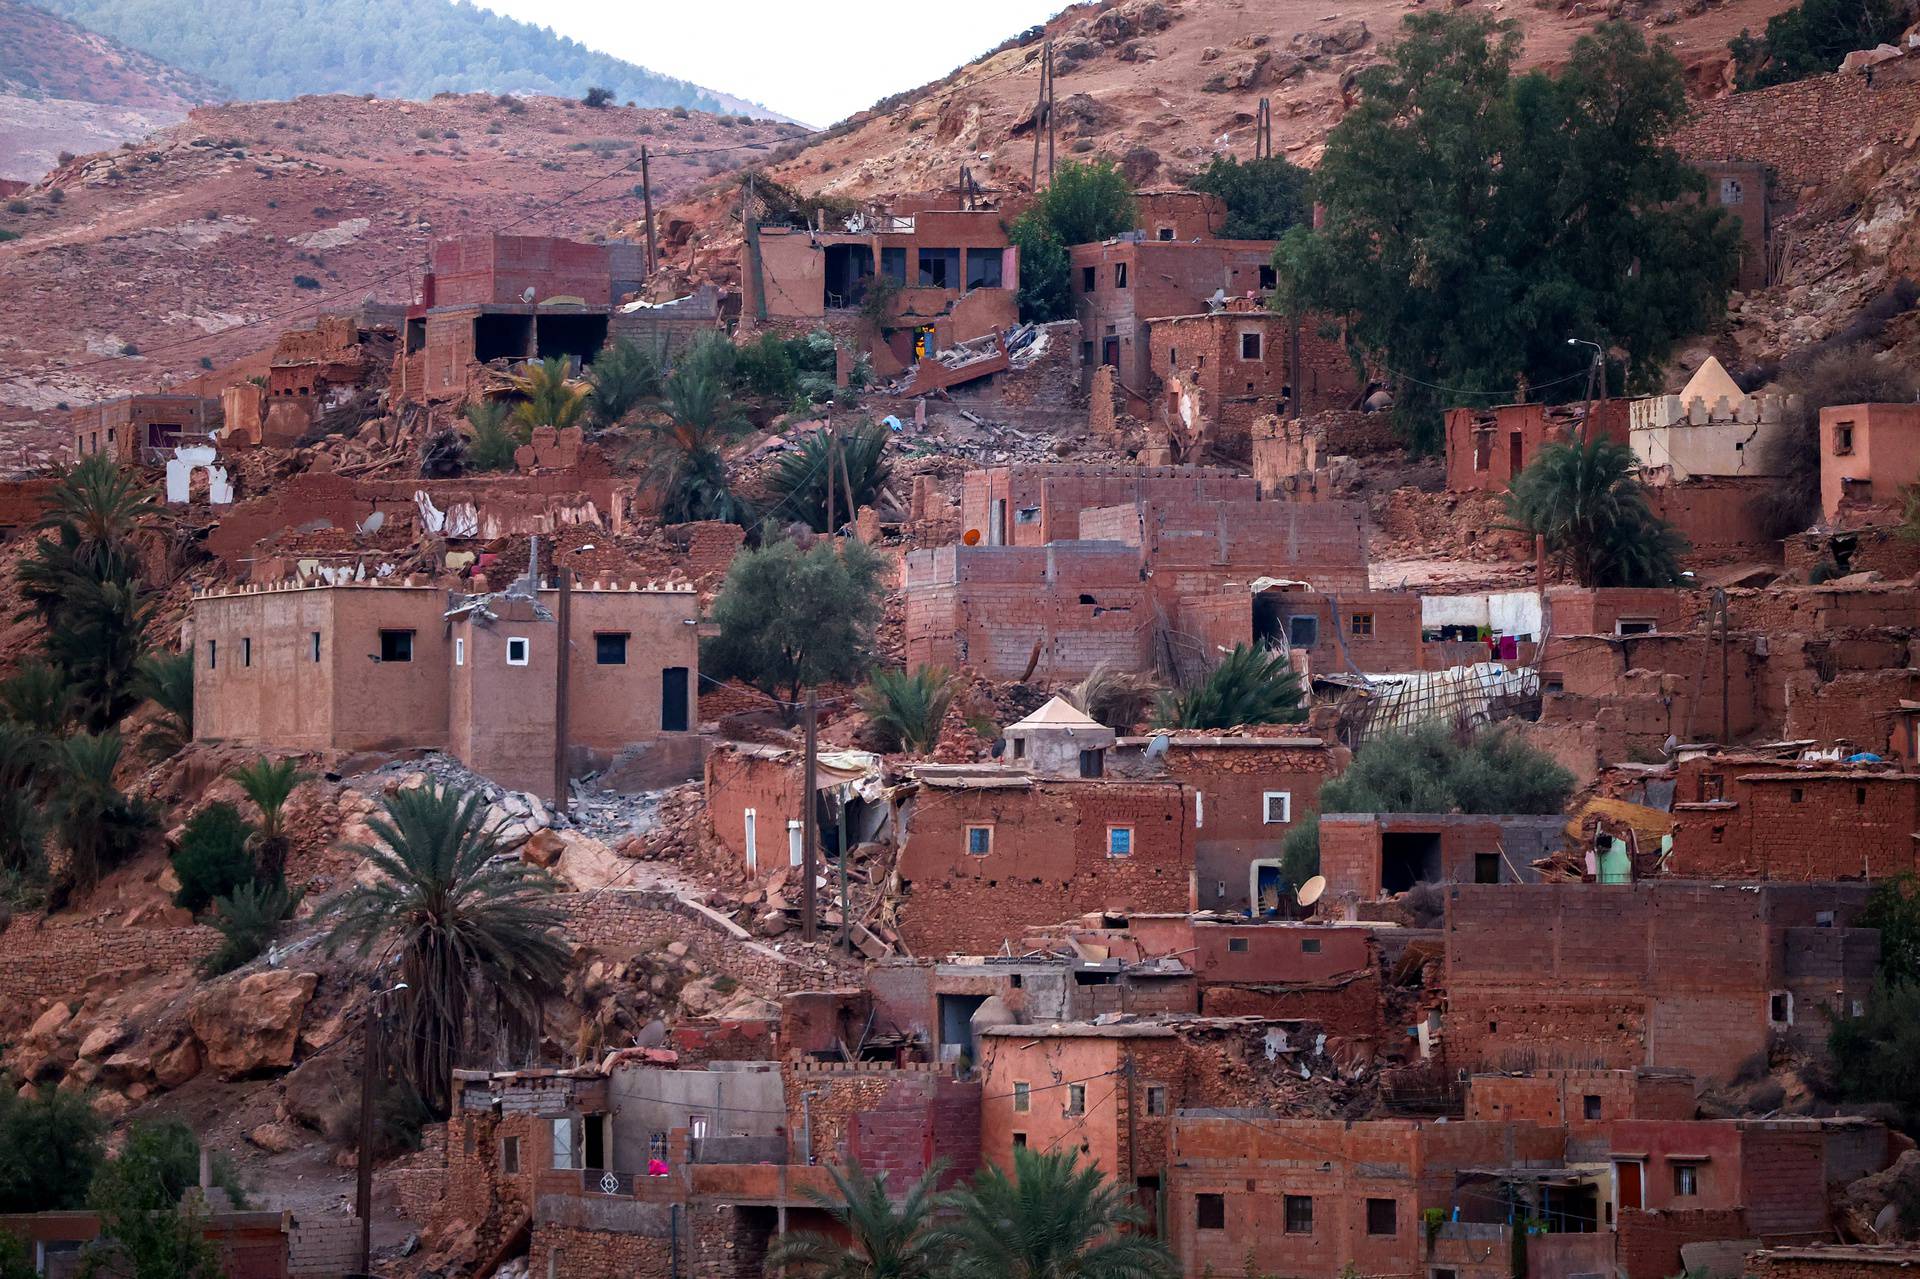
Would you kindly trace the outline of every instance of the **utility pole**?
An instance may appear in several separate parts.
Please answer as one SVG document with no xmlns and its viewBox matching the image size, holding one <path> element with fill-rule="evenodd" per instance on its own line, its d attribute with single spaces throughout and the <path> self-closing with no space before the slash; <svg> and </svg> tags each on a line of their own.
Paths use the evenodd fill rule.
<svg viewBox="0 0 1920 1279">
<path fill-rule="evenodd" d="M 1716 588 L 1713 595 L 1711 608 L 1718 625 L 1722 671 L 1721 688 L 1721 745 L 1730 745 L 1730 671 L 1729 664 L 1730 642 L 1730 618 L 1725 588 Z"/>
<path fill-rule="evenodd" d="M 835 487 L 836 483 L 835 446 L 837 440 L 830 411 L 826 428 L 825 461 L 827 475 L 826 504 L 824 530 L 826 536 L 832 538 L 835 533 Z"/>
<path fill-rule="evenodd" d="M 1035 193 L 1040 189 L 1038 180 L 1042 129 L 1046 129 L 1049 139 L 1049 179 L 1052 175 L 1051 136 L 1051 96 L 1052 52 L 1051 39 L 1043 44 L 1040 67 L 1040 81 L 1037 95 L 1034 119 L 1034 140 L 1030 186 Z"/>
<path fill-rule="evenodd" d="M 1123 1064 L 1127 1095 L 1127 1128 L 1128 1150 L 1126 1165 L 1127 1184 L 1131 1188 L 1137 1188 L 1136 1164 L 1137 1154 L 1137 1116 L 1136 1071 L 1134 1056 L 1130 1047 Z"/>
<path fill-rule="evenodd" d="M 570 676 L 571 654 L 571 603 L 572 569 L 561 562 L 562 556 L 556 540 L 553 564 L 558 581 L 558 607 L 556 647 L 555 708 L 554 807 L 556 813 L 568 812 L 570 784 L 568 761 Z"/>
<path fill-rule="evenodd" d="M 803 775 L 802 891 L 802 938 L 809 943 L 817 939 L 817 910 L 815 896 L 817 872 L 816 790 L 817 770 L 817 749 L 816 690 L 809 686 L 805 708 L 805 755 Z"/>
<path fill-rule="evenodd" d="M 853 923 L 851 918 L 848 873 L 848 854 L 846 817 L 847 797 L 842 795 L 837 806 L 838 861 L 841 923 L 840 944 L 843 953 L 850 953 L 852 947 L 851 930 Z"/>
<path fill-rule="evenodd" d="M 854 491 L 850 478 L 845 456 L 844 445 L 836 431 L 834 437 L 834 455 L 837 459 L 842 482 L 842 493 L 848 516 L 848 527 L 854 530 L 852 535 L 858 539 L 857 518 L 858 514 Z"/>
<path fill-rule="evenodd" d="M 369 1005 L 367 1019 L 363 1029 L 362 1072 L 357 1163 L 356 1212 L 359 1219 L 358 1274 L 365 1279 L 371 1279 L 372 1151 L 376 1095 L 385 1075 L 385 1036 L 384 1015 L 387 998 L 397 989 L 406 989 L 403 984 L 374 995 Z"/>
<path fill-rule="evenodd" d="M 1045 45 L 1046 122 L 1047 132 L 1047 173 L 1050 187 L 1055 171 L 1055 134 L 1054 113 L 1055 99 L 1054 60 L 1051 39 Z"/>
<path fill-rule="evenodd" d="M 1256 160 L 1270 157 L 1272 153 L 1271 110 L 1270 98 L 1263 97 L 1258 100 L 1255 127 L 1255 149 L 1254 156 Z"/>
<path fill-rule="evenodd" d="M 649 148 L 643 143 L 641 160 L 643 203 L 646 228 L 647 252 L 647 271 L 649 278 L 656 269 L 657 257 L 655 222 L 650 183 Z"/>
</svg>

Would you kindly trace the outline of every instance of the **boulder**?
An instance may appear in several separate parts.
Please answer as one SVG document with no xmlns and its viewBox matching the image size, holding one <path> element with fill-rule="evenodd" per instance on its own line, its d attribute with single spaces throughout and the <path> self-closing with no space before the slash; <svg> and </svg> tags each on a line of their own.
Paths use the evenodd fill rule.
<svg viewBox="0 0 1920 1279">
<path fill-rule="evenodd" d="M 81 1040 L 78 1051 L 80 1057 L 96 1061 L 103 1060 L 127 1036 L 127 1027 L 122 1022 L 112 1021 L 97 1026 Z"/>
<path fill-rule="evenodd" d="M 269 970 L 210 987 L 197 996 L 189 1007 L 189 1023 L 205 1051 L 206 1064 L 230 1080 L 263 1070 L 286 1068 L 292 1064 L 302 1016 L 318 982 L 316 973 Z"/>
<path fill-rule="evenodd" d="M 358 1054 L 338 1051 L 307 1060 L 286 1076 L 280 1101 L 283 1118 L 316 1130 L 331 1139 L 344 1139 L 350 1134 L 357 1115 L 360 1087 Z"/>
<path fill-rule="evenodd" d="M 679 999 L 686 1016 L 698 1018 L 711 1016 L 726 1006 L 732 998 L 731 992 L 722 992 L 714 987 L 717 979 L 701 978 L 686 983 L 679 991 Z"/>
<path fill-rule="evenodd" d="M 27 1041 L 52 1043 L 72 1015 L 72 1010 L 66 1002 L 55 1002 L 36 1019 L 27 1032 L 25 1037 Z"/>
<path fill-rule="evenodd" d="M 1246 57 L 1237 58 L 1225 64 L 1200 86 L 1203 92 L 1226 92 L 1250 89 L 1257 86 L 1270 60 L 1270 54 L 1263 52 Z"/>
<path fill-rule="evenodd" d="M 534 831 L 518 850 L 523 861 L 541 868 L 552 868 L 566 849 L 566 844 L 558 833 L 550 829 Z"/>
<path fill-rule="evenodd" d="M 247 1139 L 255 1146 L 271 1154 L 278 1154 L 294 1149 L 302 1143 L 298 1130 L 289 1124 L 277 1122 L 259 1124 L 247 1133 Z"/>
<path fill-rule="evenodd" d="M 161 1087 L 170 1089 L 181 1086 L 199 1073 L 201 1060 L 198 1042 L 190 1035 L 185 1035 L 170 1049 L 155 1056 L 152 1063 L 153 1078 Z"/>
</svg>

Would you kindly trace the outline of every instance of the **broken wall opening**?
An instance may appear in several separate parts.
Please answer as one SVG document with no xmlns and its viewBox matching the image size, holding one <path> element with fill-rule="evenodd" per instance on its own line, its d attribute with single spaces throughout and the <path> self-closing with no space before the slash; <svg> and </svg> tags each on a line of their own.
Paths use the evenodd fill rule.
<svg viewBox="0 0 1920 1279">
<path fill-rule="evenodd" d="M 830 308 L 845 308 L 859 305 L 866 293 L 867 281 L 873 274 L 874 265 L 871 247 L 863 244 L 834 244 L 825 247 L 824 272 L 825 305 Z"/>
<path fill-rule="evenodd" d="M 584 367 L 592 362 L 607 343 L 609 318 L 603 314 L 538 315 L 536 326 L 536 354 L 540 359 L 569 358 L 578 366 Z"/>
<path fill-rule="evenodd" d="M 1405 892 L 1420 883 L 1439 883 L 1442 877 L 1441 852 L 1441 838 L 1439 832 L 1383 832 L 1381 839 L 1381 885 L 1384 892 L 1395 894 Z"/>
<path fill-rule="evenodd" d="M 474 319 L 474 341 L 475 361 L 483 363 L 498 359 L 519 359 L 527 356 L 532 345 L 533 317 L 525 315 L 501 314 L 481 314 Z"/>
</svg>

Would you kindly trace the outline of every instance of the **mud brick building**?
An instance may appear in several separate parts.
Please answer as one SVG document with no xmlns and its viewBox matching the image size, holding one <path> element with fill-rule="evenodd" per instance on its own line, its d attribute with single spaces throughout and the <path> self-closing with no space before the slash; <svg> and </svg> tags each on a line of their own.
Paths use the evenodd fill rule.
<svg viewBox="0 0 1920 1279">
<path fill-rule="evenodd" d="M 290 1274 L 315 1272 L 291 1269 L 290 1244 L 299 1233 L 299 1224 L 290 1214 L 276 1211 L 240 1211 L 215 1207 L 211 1211 L 201 1208 L 200 1236 L 219 1252 L 219 1272 L 231 1279 L 286 1279 Z M 89 1247 L 101 1237 L 103 1223 L 98 1212 L 73 1210 L 0 1215 L 0 1231 L 25 1249 L 29 1272 L 53 1279 L 68 1279 L 86 1272 Z M 217 1203 L 225 1200 L 216 1190 Z"/>
<path fill-rule="evenodd" d="M 443 749 L 510 788 L 551 795 L 556 751 L 557 590 L 464 597 L 435 586 L 405 585 L 288 586 L 198 594 L 192 602 L 184 644 L 194 656 L 195 738 L 297 750 Z M 696 597 L 691 590 L 591 585 L 573 592 L 567 741 L 575 764 L 667 735 L 690 733 L 696 723 Z"/>
<path fill-rule="evenodd" d="M 1565 819 L 1558 815 L 1543 816 L 1418 813 L 1367 814 L 1329 813 L 1319 816 L 1321 872 L 1327 882 L 1327 900 L 1346 899 L 1368 901 L 1409 890 L 1419 884 L 1512 884 L 1536 882 L 1539 874 L 1530 863 L 1561 847 Z"/>
<path fill-rule="evenodd" d="M 155 465 L 170 457 L 174 448 L 186 443 L 206 443 L 217 433 L 220 423 L 220 402 L 196 395 L 155 393 L 133 395 L 75 410 L 69 420 L 73 462 L 103 451 L 125 465 Z"/>
<path fill-rule="evenodd" d="M 1194 854 L 1190 791 L 1178 781 L 1047 780 L 1011 768 L 927 765 L 914 769 L 915 790 L 898 802 L 895 829 L 904 832 L 897 872 L 901 885 L 899 933 L 911 954 L 994 953 L 1031 927 L 1074 913 L 1106 911 L 1182 911 L 1191 909 Z"/>
<path fill-rule="evenodd" d="M 1135 228 L 1147 238 L 1159 242 L 1216 239 L 1229 214 L 1226 202 L 1216 195 L 1180 188 L 1141 190 L 1135 192 Z"/>
<path fill-rule="evenodd" d="M 1229 468 L 1196 466 L 1156 467 L 1031 463 L 968 471 L 963 478 L 961 506 L 962 529 L 977 535 L 975 542 L 991 546 L 1037 546 L 1082 538 L 1079 519 L 1086 510 L 1153 500 L 1171 503 L 1253 500 L 1259 495 L 1255 485 Z"/>
<path fill-rule="evenodd" d="M 1704 1079 L 1727 1079 L 1776 1039 L 1820 1051 L 1831 1012 L 1851 1013 L 1872 986 L 1878 950 L 1877 931 L 1853 926 L 1867 896 L 1865 885 L 1690 883 L 1655 880 L 1626 885 L 1573 884 L 1459 885 L 1447 890 L 1445 1059 L 1458 1069 L 1667 1067 L 1687 1070 Z"/>
<path fill-rule="evenodd" d="M 1371 1275 L 1426 1274 L 1429 1243 L 1421 1213 L 1432 1208 L 1468 1221 L 1504 1222 L 1504 1203 L 1455 1193 L 1460 1176 L 1466 1170 L 1563 1163 L 1565 1130 L 1524 1123 L 1424 1122 L 1398 1119 L 1355 1121 L 1274 1118 L 1256 1111 L 1195 1109 L 1180 1111 L 1173 1123 L 1166 1234 L 1183 1275 L 1230 1274 L 1251 1267 L 1263 1272 L 1332 1279 L 1349 1266 Z"/>
<path fill-rule="evenodd" d="M 1136 232 L 1101 243 L 1071 247 L 1072 285 L 1076 316 L 1082 327 L 1082 364 L 1112 366 L 1132 412 L 1143 419 L 1150 419 L 1156 395 L 1149 328 L 1156 318 L 1202 314 L 1214 297 L 1252 297 L 1274 288 L 1275 276 L 1271 261 L 1276 242 L 1210 239 L 1164 241 Z"/>
<path fill-rule="evenodd" d="M 1668 872 L 1678 877 L 1813 881 L 1886 877 L 1915 871 L 1920 833 L 1920 775 L 1874 766 L 1783 764 L 1775 758 L 1732 755 L 1705 755 L 1681 762 L 1676 780 L 1674 845 Z"/>
<path fill-rule="evenodd" d="M 261 443 L 278 448 L 294 447 L 328 415 L 344 408 L 352 408 L 386 386 L 392 368 L 399 332 L 405 327 L 404 307 L 366 303 L 352 312 L 324 315 L 308 328 L 284 330 L 269 357 L 265 388 L 246 381 L 223 389 L 221 400 L 224 419 L 223 440 L 230 444 Z"/>
<path fill-rule="evenodd" d="M 1431 658 L 1444 658 L 1444 649 L 1423 643 L 1423 601 L 1418 593 L 1329 587 L 1308 590 L 1291 582 L 1267 587 L 1254 595 L 1254 638 L 1304 655 L 1306 673 L 1344 672 L 1389 673 L 1430 669 Z M 1474 650 L 1471 660 L 1487 661 L 1488 649 L 1483 643 Z"/>
<path fill-rule="evenodd" d="M 1284 495 L 1300 500 L 1311 500 L 1328 488 L 1327 466 L 1335 457 L 1372 455 L 1394 451 L 1399 445 L 1391 425 L 1391 415 L 1354 410 L 1328 409 L 1296 417 L 1274 414 L 1256 419 L 1250 429 L 1253 474 L 1263 498 Z"/>
<path fill-rule="evenodd" d="M 1862 404 L 1822 408 L 1819 419 L 1822 516 L 1834 527 L 1897 522 L 1907 488 L 1920 479 L 1920 404 Z"/>
<path fill-rule="evenodd" d="M 1585 424 L 1586 403 L 1559 405 L 1528 403 L 1503 405 L 1491 409 L 1453 408 L 1445 414 L 1445 451 L 1447 486 L 1450 491 L 1504 492 L 1544 446 L 1580 437 L 1583 428 L 1624 445 L 1629 441 L 1629 403 L 1620 399 L 1596 402 L 1590 427 Z"/>
<path fill-rule="evenodd" d="M 1328 592 L 1367 590 L 1366 512 L 1358 503 L 1228 500 L 1180 502 L 1147 500 L 1081 511 L 1078 534 L 1082 540 L 1109 541 L 1137 547 L 1155 580 L 1171 583 L 1175 594 L 1187 594 L 1190 585 L 1209 585 L 1227 573 L 1249 588 L 1254 577 L 1288 575 Z"/>
<path fill-rule="evenodd" d="M 1683 1071 L 1637 1067 L 1622 1069 L 1546 1069 L 1522 1073 L 1480 1073 L 1469 1077 L 1465 1098 L 1466 1119 L 1490 1122 L 1524 1122 L 1568 1129 L 1570 1152 L 1577 1147 L 1604 1153 L 1617 1120 L 1692 1121 L 1697 1113 L 1695 1078 Z"/>
<path fill-rule="evenodd" d="M 1158 393 L 1157 419 L 1175 433 L 1190 454 L 1204 445 L 1224 456 L 1251 459 L 1253 423 L 1267 415 L 1297 416 L 1325 409 L 1349 409 L 1360 387 L 1340 336 L 1322 336 L 1327 323 L 1318 317 L 1283 317 L 1250 298 L 1233 298 L 1221 308 L 1197 314 L 1151 318 L 1147 326 L 1152 389 Z"/>
<path fill-rule="evenodd" d="M 748 869 L 762 875 L 775 866 L 799 864 L 800 836 L 805 817 L 803 753 L 791 749 L 742 743 L 719 743 L 707 752 L 704 775 L 707 820 L 711 833 Z M 884 808 L 864 802 L 854 788 L 875 773 L 877 758 L 858 751 L 820 751 L 816 761 L 816 793 L 830 793 L 834 803 L 848 804 L 849 840 L 856 843 L 869 836 L 869 825 L 883 817 Z M 824 821 L 828 814 L 825 805 L 816 815 Z"/>
</svg>

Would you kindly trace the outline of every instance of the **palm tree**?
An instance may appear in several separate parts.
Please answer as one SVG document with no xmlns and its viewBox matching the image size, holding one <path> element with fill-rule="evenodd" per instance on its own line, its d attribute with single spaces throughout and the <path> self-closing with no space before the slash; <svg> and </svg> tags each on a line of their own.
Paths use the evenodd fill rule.
<svg viewBox="0 0 1920 1279">
<path fill-rule="evenodd" d="M 43 736 L 58 736 L 63 733 L 71 715 L 71 696 L 65 676 L 57 669 L 43 661 L 28 661 L 11 676 L 0 682 L 0 716 L 17 723 Z"/>
<path fill-rule="evenodd" d="M 36 793 L 45 787 L 41 780 L 52 748 L 47 739 L 27 726 L 8 720 L 0 720 L 0 871 L 36 877 L 43 866 L 43 834 L 41 818 L 36 806 Z"/>
<path fill-rule="evenodd" d="M 483 472 L 512 470 L 515 465 L 515 452 L 520 445 L 528 442 L 530 431 L 523 428 L 517 431 L 509 424 L 510 408 L 504 401 L 483 399 L 469 403 L 463 414 L 471 429 L 465 456 L 467 470 Z"/>
<path fill-rule="evenodd" d="M 1548 445 L 1512 483 L 1506 499 L 1507 512 L 1521 530 L 1544 537 L 1547 550 L 1568 566 L 1582 586 L 1668 586 L 1681 579 L 1677 556 L 1686 546 L 1674 529 L 1650 510 L 1646 489 L 1635 476 L 1636 456 L 1628 446 L 1599 437 Z"/>
<path fill-rule="evenodd" d="M 884 452 L 891 433 L 885 426 L 870 421 L 847 430 L 820 430 L 803 439 L 796 450 L 782 455 L 770 485 L 773 492 L 815 531 L 826 532 L 826 502 L 830 478 L 834 494 L 836 523 L 851 521 L 851 513 L 863 505 L 872 505 L 891 478 L 891 469 Z M 844 488 L 851 483 L 854 498 L 850 506 Z M 837 439 L 838 454 L 830 451 Z"/>
<path fill-rule="evenodd" d="M 73 886 L 84 890 L 96 885 L 102 873 L 126 859 L 136 849 L 152 818 L 145 805 L 123 794 L 114 783 L 114 774 L 122 755 L 122 740 L 116 732 L 78 733 L 58 743 L 55 749 L 56 780 L 52 806 L 56 836 L 71 855 L 67 878 Z"/>
<path fill-rule="evenodd" d="M 201 974 L 209 977 L 221 975 L 253 960 L 271 944 L 300 902 L 301 893 L 287 889 L 283 883 L 265 884 L 256 882 L 237 885 L 230 895 L 214 898 L 212 924 L 222 935 L 223 943 L 201 963 Z"/>
<path fill-rule="evenodd" d="M 517 391 L 526 398 L 514 408 L 514 422 L 528 429 L 544 426 L 563 428 L 573 426 L 585 408 L 587 391 L 572 382 L 574 371 L 572 361 L 566 357 L 553 357 L 528 363 L 514 379 Z"/>
<path fill-rule="evenodd" d="M 233 771 L 231 776 L 260 811 L 261 823 L 256 839 L 256 854 L 259 880 L 269 886 L 283 883 L 288 844 L 283 823 L 284 808 L 293 790 L 312 775 L 300 771 L 293 759 L 271 760 L 263 758 Z"/>
<path fill-rule="evenodd" d="M 712 519 L 744 524 L 752 517 L 749 506 L 730 491 L 722 450 L 748 430 L 750 423 L 727 391 L 727 384 L 715 374 L 693 365 L 684 365 L 668 380 L 664 406 L 665 420 L 645 423 L 648 481 L 660 500 L 662 521 L 670 524 Z"/>
<path fill-rule="evenodd" d="M 1172 1279 L 1178 1272 L 1167 1249 L 1157 1240 L 1130 1231 L 1144 1223 L 1144 1217 L 1095 1165 L 1079 1166 L 1077 1152 L 1043 1153 L 1023 1147 L 1014 1149 L 1014 1176 L 993 1165 L 982 1169 L 966 1187 L 949 1197 L 948 1204 L 958 1215 L 958 1222 L 942 1233 L 949 1255 L 945 1273 L 953 1279 Z"/>
<path fill-rule="evenodd" d="M 384 797 L 385 813 L 368 824 L 385 846 L 351 845 L 348 850 L 369 860 L 380 876 L 373 883 L 357 883 L 331 907 L 336 919 L 328 938 L 328 948 L 352 947 L 362 958 L 380 947 L 382 964 L 392 961 L 407 989 L 399 995 L 400 1065 L 417 1092 L 442 1116 L 449 1105 L 451 1071 L 467 1049 L 474 1022 L 486 1001 L 509 1023 L 525 1028 L 535 1022 L 541 997 L 559 988 L 570 953 L 557 931 L 562 917 L 549 898 L 556 884 L 545 872 L 518 861 L 493 861 L 500 848 L 477 794 L 430 785 Z"/>
<path fill-rule="evenodd" d="M 622 337 L 601 352 L 588 371 L 589 388 L 586 397 L 586 412 L 602 430 L 617 425 L 644 400 L 660 394 L 661 380 L 659 367 L 651 352 Z"/>
<path fill-rule="evenodd" d="M 148 654 L 139 661 L 138 669 L 140 692 L 159 709 L 160 715 L 142 742 L 142 748 L 158 758 L 166 758 L 178 753 L 193 736 L 193 658 L 190 652 L 167 654 Z"/>
<path fill-rule="evenodd" d="M 958 686 L 947 667 L 922 665 L 912 672 L 890 668 L 876 670 L 855 697 L 889 751 L 908 750 L 923 754 L 932 751 L 938 740 L 948 710 Z"/>
<path fill-rule="evenodd" d="M 808 1194 L 833 1217 L 846 1241 L 809 1231 L 784 1234 L 769 1252 L 767 1266 L 812 1279 L 930 1279 L 941 1270 L 937 1233 L 932 1228 L 935 1187 L 944 1165 L 929 1168 L 907 1191 L 896 1206 L 888 1194 L 888 1174 L 869 1175 L 854 1161 L 844 1174 L 837 1168 L 827 1167 L 838 1195 L 812 1190 Z"/>
<path fill-rule="evenodd" d="M 1145 716 L 1163 689 L 1151 676 L 1124 670 L 1102 659 L 1078 684 L 1064 691 L 1063 697 L 1086 715 L 1119 733 L 1129 733 Z"/>
<path fill-rule="evenodd" d="M 1155 726 L 1166 728 L 1224 729 L 1244 725 L 1289 723 L 1304 720 L 1303 694 L 1298 674 L 1292 670 L 1285 652 L 1237 644 L 1205 678 L 1189 689 L 1162 693 L 1154 713 Z"/>
</svg>

